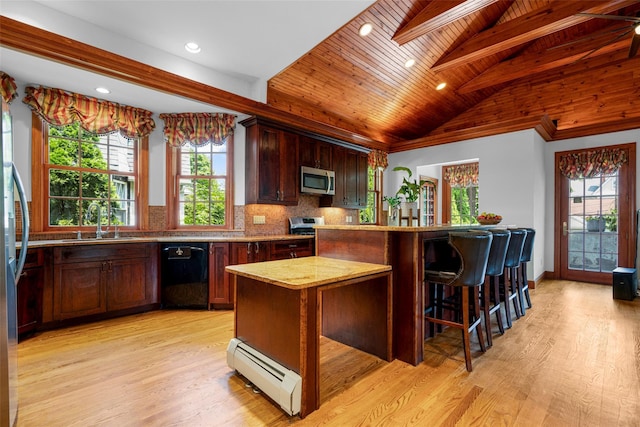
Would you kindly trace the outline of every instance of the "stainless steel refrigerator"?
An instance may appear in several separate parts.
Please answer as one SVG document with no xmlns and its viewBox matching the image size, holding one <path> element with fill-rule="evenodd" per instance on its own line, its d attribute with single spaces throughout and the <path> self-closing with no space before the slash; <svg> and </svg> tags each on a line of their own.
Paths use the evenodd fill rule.
<svg viewBox="0 0 640 427">
<path fill-rule="evenodd" d="M 0 192 L 3 202 L 0 206 L 0 216 L 3 222 L 3 231 L 0 235 L 0 250 L 4 262 L 0 262 L 0 419 L 0 427 L 10 427 L 16 424 L 18 408 L 17 388 L 17 283 L 23 267 L 27 249 L 28 227 L 28 215 L 26 201 L 23 187 L 13 161 L 13 144 L 12 121 L 8 105 L 3 99 L 1 124 L 2 146 L 0 153 L 0 158 L 2 181 Z M 20 253 L 20 259 L 16 260 L 16 216 L 14 188 L 21 204 L 22 220 L 22 249 Z"/>
</svg>

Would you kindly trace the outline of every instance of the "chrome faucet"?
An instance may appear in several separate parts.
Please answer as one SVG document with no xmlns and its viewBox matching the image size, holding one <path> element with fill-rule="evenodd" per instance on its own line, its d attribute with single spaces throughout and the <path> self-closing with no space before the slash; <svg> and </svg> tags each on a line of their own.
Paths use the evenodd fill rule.
<svg viewBox="0 0 640 427">
<path fill-rule="evenodd" d="M 103 235 L 108 234 L 108 226 L 106 230 L 102 230 L 101 226 L 102 212 L 102 208 L 99 203 L 94 201 L 88 206 L 86 215 L 89 220 L 92 206 L 96 208 L 97 217 L 96 232 L 96 239 L 102 239 Z"/>
</svg>

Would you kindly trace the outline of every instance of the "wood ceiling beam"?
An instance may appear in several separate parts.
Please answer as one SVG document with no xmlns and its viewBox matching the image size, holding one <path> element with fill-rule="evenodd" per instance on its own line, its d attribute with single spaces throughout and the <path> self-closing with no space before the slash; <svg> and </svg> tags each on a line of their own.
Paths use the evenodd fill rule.
<svg viewBox="0 0 640 427">
<path fill-rule="evenodd" d="M 498 1 L 498 0 L 441 0 L 429 2 L 427 6 L 406 24 L 395 33 L 392 39 L 400 45 L 405 44 L 421 36 L 440 29 L 445 26 L 455 21 L 478 11 Z"/>
<path fill-rule="evenodd" d="M 475 127 L 449 131 L 444 133 L 424 137 L 395 144 L 392 147 L 391 152 L 400 152 L 425 147 L 429 147 L 461 141 L 507 133 L 529 129 L 534 129 L 547 141 L 552 140 L 556 131 L 556 127 L 553 121 L 546 115 L 539 117 L 534 117 L 524 116 Z"/>
<path fill-rule="evenodd" d="M 556 1 L 548 6 L 503 23 L 475 35 L 449 54 L 437 61 L 432 68 L 433 72 L 438 72 L 489 56 L 498 54 L 503 51 L 586 21 L 593 18 L 575 14 L 582 12 L 605 14 L 637 3 L 637 0 L 615 0 L 606 2 L 586 0 L 578 1 Z"/>
<path fill-rule="evenodd" d="M 583 43 L 564 46 L 531 53 L 525 53 L 513 59 L 497 64 L 475 78 L 458 88 L 458 94 L 464 94 L 490 87 L 574 63 L 582 59 L 587 55 L 591 58 L 623 49 L 627 49 L 630 41 L 628 36 L 609 44 L 614 36 L 607 34 L 596 37 L 585 39 Z M 594 49 L 598 50 L 590 54 Z"/>
</svg>

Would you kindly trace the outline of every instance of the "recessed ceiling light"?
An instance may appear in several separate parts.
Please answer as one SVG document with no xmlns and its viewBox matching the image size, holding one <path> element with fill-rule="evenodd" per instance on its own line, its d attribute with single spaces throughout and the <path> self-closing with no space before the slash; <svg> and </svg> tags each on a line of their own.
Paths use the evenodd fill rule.
<svg viewBox="0 0 640 427">
<path fill-rule="evenodd" d="M 404 64 L 406 68 L 409 68 L 415 65 L 416 60 L 411 58 L 406 61 L 405 64 Z"/>
<path fill-rule="evenodd" d="M 188 52 L 193 53 L 199 53 L 201 50 L 200 46 L 197 43 L 193 42 L 189 42 L 185 44 L 185 48 Z"/>
<path fill-rule="evenodd" d="M 106 94 L 110 93 L 110 90 L 106 88 L 102 87 L 99 87 L 95 89 L 98 92 L 104 94 Z"/>
<path fill-rule="evenodd" d="M 639 24 L 635 26 L 634 32 L 638 35 L 640 35 L 640 24 Z"/>
<path fill-rule="evenodd" d="M 360 27 L 359 32 L 360 36 L 366 36 L 371 33 L 371 32 L 373 28 L 372 24 L 368 23 L 365 23 Z"/>
<path fill-rule="evenodd" d="M 447 84 L 444 82 L 441 83 L 436 86 L 436 90 L 441 90 L 445 88 Z"/>
</svg>

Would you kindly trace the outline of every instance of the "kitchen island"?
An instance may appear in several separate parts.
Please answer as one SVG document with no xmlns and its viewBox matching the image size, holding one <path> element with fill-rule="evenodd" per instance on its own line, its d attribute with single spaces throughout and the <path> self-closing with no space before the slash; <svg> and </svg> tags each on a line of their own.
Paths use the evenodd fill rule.
<svg viewBox="0 0 640 427">
<path fill-rule="evenodd" d="M 434 269 L 454 269 L 460 264 L 456 254 L 447 242 L 449 232 L 492 228 L 485 226 L 431 226 L 427 227 L 355 225 L 355 226 L 326 225 L 314 227 L 316 231 L 316 255 L 344 260 L 367 262 L 389 265 L 393 267 L 394 292 L 393 297 L 393 357 L 416 366 L 423 360 L 425 334 L 423 273 L 426 265 Z"/>
<path fill-rule="evenodd" d="M 319 407 L 319 341 L 321 335 L 375 355 L 387 361 L 392 361 L 392 287 L 391 266 L 321 257 L 307 257 L 294 259 L 265 262 L 225 267 L 235 284 L 235 337 L 252 348 L 300 375 L 302 382 L 300 416 L 304 417 Z"/>
</svg>

